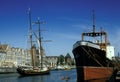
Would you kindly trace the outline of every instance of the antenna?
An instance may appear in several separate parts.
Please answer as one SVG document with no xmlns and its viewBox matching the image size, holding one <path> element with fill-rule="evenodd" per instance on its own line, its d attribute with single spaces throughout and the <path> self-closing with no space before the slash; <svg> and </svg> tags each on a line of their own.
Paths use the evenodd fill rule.
<svg viewBox="0 0 120 82">
<path fill-rule="evenodd" d="M 93 26 L 93 32 L 95 32 L 95 17 L 94 10 L 92 10 L 92 14 Z"/>
</svg>

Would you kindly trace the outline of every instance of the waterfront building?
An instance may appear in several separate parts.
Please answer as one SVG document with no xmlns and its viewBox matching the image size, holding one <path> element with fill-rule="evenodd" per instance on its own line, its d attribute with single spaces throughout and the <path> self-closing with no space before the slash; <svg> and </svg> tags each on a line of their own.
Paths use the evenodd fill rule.
<svg viewBox="0 0 120 82">
<path fill-rule="evenodd" d="M 36 66 L 40 66 L 40 57 L 39 50 L 37 48 L 36 50 L 35 54 L 36 52 L 35 60 L 35 64 Z"/>
<path fill-rule="evenodd" d="M 58 62 L 58 56 L 46 56 L 46 61 L 50 66 L 51 67 L 56 67 Z"/>
<path fill-rule="evenodd" d="M 31 66 L 32 65 L 31 61 L 31 57 L 30 50 L 26 49 L 11 47 L 10 45 L 6 44 L 0 44 L 0 66 L 13 66 L 15 67 L 23 65 L 27 65 Z M 59 56 L 45 56 L 44 50 L 42 53 L 44 53 L 43 57 L 42 55 L 42 59 L 44 62 L 42 63 L 47 63 L 47 65 L 49 65 L 51 67 L 56 67 L 58 65 L 59 61 Z M 36 66 L 40 66 L 40 61 L 41 57 L 39 53 L 39 52 L 38 48 L 35 53 L 36 53 L 35 60 L 35 64 Z M 67 63 L 71 64 L 71 59 L 70 55 L 66 55 L 66 59 L 64 58 L 63 64 L 65 64 L 65 59 Z"/>
<path fill-rule="evenodd" d="M 0 67 L 2 65 L 6 57 L 6 55 L 5 46 L 4 46 L 0 44 Z"/>
<path fill-rule="evenodd" d="M 65 57 L 65 63 L 69 65 L 73 64 L 72 63 L 72 60 L 70 54 L 68 52 L 67 55 Z"/>
<path fill-rule="evenodd" d="M 0 44 L 0 66 L 7 66 L 11 67 L 12 66 L 16 67 L 20 65 L 31 65 L 31 58 L 30 51 L 29 50 L 21 49 L 23 48 L 18 48 L 12 47 L 11 49 L 10 45 L 6 44 Z"/>
<path fill-rule="evenodd" d="M 15 48 L 16 58 L 17 65 L 15 66 L 24 65 L 31 65 L 31 59 L 30 50 L 25 49 L 27 50 L 20 48 Z"/>
<path fill-rule="evenodd" d="M 31 63 L 31 57 L 30 50 L 26 49 L 24 52 L 25 56 L 25 65 L 29 65 L 30 67 Z"/>
<path fill-rule="evenodd" d="M 0 50 L 5 52 L 3 54 L 1 51 L 2 56 L 1 66 L 14 66 L 14 62 L 13 62 L 11 54 L 11 50 L 10 45 L 6 44 L 0 44 L 1 48 L 2 49 Z M 3 55 L 4 54 L 4 57 Z"/>
<path fill-rule="evenodd" d="M 12 49 L 11 47 L 11 60 L 13 61 L 15 66 L 17 66 L 17 49 L 13 47 Z"/>
</svg>

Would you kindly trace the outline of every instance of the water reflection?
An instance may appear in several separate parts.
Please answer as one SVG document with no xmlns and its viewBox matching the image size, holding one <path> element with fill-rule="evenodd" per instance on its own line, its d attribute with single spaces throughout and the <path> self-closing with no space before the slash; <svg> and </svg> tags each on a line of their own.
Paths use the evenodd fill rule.
<svg viewBox="0 0 120 82">
<path fill-rule="evenodd" d="M 76 77 L 77 79 L 76 74 L 76 70 L 74 69 L 66 71 L 65 70 L 53 71 L 51 71 L 50 75 L 44 75 L 30 76 L 24 76 L 24 77 L 19 75 L 18 73 L 12 74 L 0 74 L 0 82 L 76 82 Z M 67 76 L 70 78 L 68 80 L 64 79 L 61 78 L 66 77 Z"/>
</svg>

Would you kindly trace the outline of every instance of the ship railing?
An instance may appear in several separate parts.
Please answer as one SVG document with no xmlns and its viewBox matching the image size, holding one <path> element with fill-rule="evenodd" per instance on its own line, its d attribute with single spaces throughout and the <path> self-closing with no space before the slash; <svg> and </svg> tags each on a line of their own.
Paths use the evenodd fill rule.
<svg viewBox="0 0 120 82">
<path fill-rule="evenodd" d="M 100 49 L 100 46 L 90 41 L 78 41 L 73 45 L 73 49 L 74 49 L 81 45 L 94 47 L 95 48 Z"/>
</svg>

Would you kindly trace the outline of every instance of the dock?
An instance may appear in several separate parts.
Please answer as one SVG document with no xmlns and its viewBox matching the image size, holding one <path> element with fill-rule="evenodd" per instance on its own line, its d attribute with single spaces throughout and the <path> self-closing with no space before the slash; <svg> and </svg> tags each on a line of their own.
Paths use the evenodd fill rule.
<svg viewBox="0 0 120 82">
<path fill-rule="evenodd" d="M 16 67 L 10 67 L 6 66 L 4 67 L 0 67 L 0 74 L 4 74 L 7 73 L 5 74 L 10 73 L 15 73 L 16 71 Z"/>
<path fill-rule="evenodd" d="M 116 77 L 116 82 L 120 82 L 120 71 L 118 71 Z"/>
<path fill-rule="evenodd" d="M 107 81 L 108 82 L 120 82 L 120 71 L 115 70 L 113 74 Z"/>
</svg>

